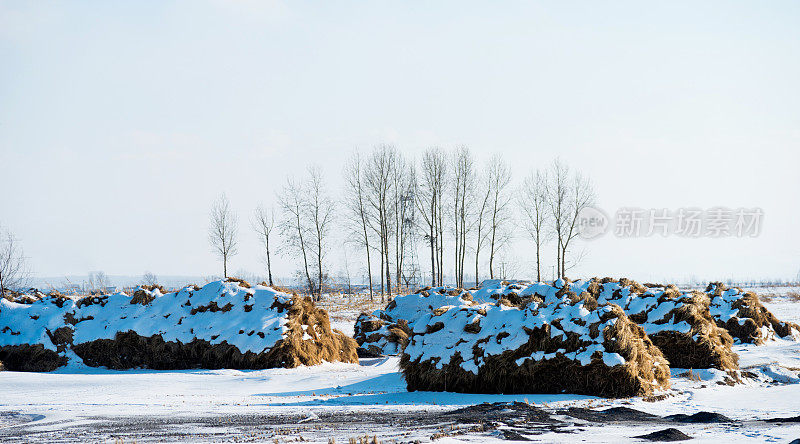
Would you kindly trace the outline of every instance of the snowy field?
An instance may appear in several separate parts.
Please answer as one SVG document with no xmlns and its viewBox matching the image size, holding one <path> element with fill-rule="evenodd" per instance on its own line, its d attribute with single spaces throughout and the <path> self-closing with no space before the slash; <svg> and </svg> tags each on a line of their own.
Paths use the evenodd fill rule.
<svg viewBox="0 0 800 444">
<path fill-rule="evenodd" d="M 718 384 L 723 377 L 717 371 L 673 369 L 672 389 L 653 399 L 632 398 L 611 400 L 579 395 L 479 395 L 433 392 L 407 392 L 395 358 L 363 359 L 360 364 L 326 364 L 314 367 L 250 371 L 224 370 L 153 371 L 149 370 L 114 371 L 72 366 L 50 373 L 0 372 L 0 442 L 264 442 L 357 442 L 367 436 L 381 442 L 506 442 L 525 439 L 542 442 L 645 442 L 635 437 L 672 428 L 693 438 L 692 442 L 789 442 L 800 437 L 800 342 L 773 341 L 764 346 L 736 345 L 742 370 L 750 375 L 743 384 L 732 386 Z M 789 294 L 793 289 L 757 289 L 759 294 L 771 293 L 765 305 L 783 321 L 800 322 L 800 302 Z M 371 311 L 367 300 L 358 303 L 365 306 L 354 309 L 350 300 L 323 302 L 331 315 L 333 327 L 352 335 L 352 324 L 360 310 Z M 517 401 L 518 405 L 467 407 L 475 404 Z M 699 412 L 714 413 L 685 418 L 668 415 L 692 415 Z"/>
</svg>

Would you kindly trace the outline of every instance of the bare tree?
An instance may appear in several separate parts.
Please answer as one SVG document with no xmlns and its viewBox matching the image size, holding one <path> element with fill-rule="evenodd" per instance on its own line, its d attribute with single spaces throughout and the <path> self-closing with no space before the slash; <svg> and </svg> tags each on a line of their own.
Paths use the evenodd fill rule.
<svg viewBox="0 0 800 444">
<path fill-rule="evenodd" d="M 157 276 L 153 273 L 149 271 L 147 271 L 143 274 L 142 279 L 142 283 L 143 285 L 154 286 L 158 285 L 158 281 Z"/>
<path fill-rule="evenodd" d="M 280 232 L 284 241 L 284 251 L 301 254 L 303 261 L 303 268 L 300 274 L 305 278 L 309 292 L 314 293 L 314 284 L 310 275 L 308 260 L 308 234 L 307 221 L 305 220 L 307 203 L 305 193 L 302 186 L 287 178 L 287 181 L 278 197 L 279 204 L 282 210 L 282 218 L 279 225 Z"/>
<path fill-rule="evenodd" d="M 25 284 L 28 277 L 28 272 L 23 250 L 17 239 L 13 235 L 10 231 L 0 231 L 0 297 L 4 297 L 6 290 L 18 289 Z"/>
<path fill-rule="evenodd" d="M 411 206 L 415 205 L 413 198 L 416 187 L 416 174 L 414 164 L 406 160 L 398 151 L 391 177 L 391 204 L 390 208 L 393 218 L 393 227 L 395 259 L 395 281 L 397 294 L 401 291 L 403 268 L 406 261 L 407 245 L 410 237 L 414 235 L 414 222 L 410 217 Z"/>
<path fill-rule="evenodd" d="M 370 213 L 374 219 L 371 225 L 379 238 L 379 250 L 381 257 L 381 293 L 383 302 L 385 292 L 389 292 L 391 284 L 390 249 L 390 241 L 394 226 L 391 204 L 392 188 L 393 184 L 392 179 L 396 166 L 397 156 L 396 149 L 389 145 L 382 145 L 375 148 L 369 158 L 365 171 L 365 182 L 368 190 L 367 199 L 372 209 Z"/>
<path fill-rule="evenodd" d="M 547 187 L 547 202 L 552 220 L 552 228 L 557 240 L 556 276 L 562 278 L 566 277 L 567 265 L 567 254 L 571 241 L 578 236 L 578 218 L 581 211 L 594 203 L 595 195 L 590 181 L 577 172 L 572 174 L 568 166 L 557 159 L 552 164 Z M 579 255 L 570 265 L 574 266 L 583 255 Z"/>
<path fill-rule="evenodd" d="M 526 229 L 529 235 L 535 244 L 536 254 L 536 265 L 537 281 L 541 281 L 541 247 L 546 240 L 548 232 L 547 225 L 550 214 L 547 207 L 547 181 L 546 174 L 537 169 L 536 172 L 532 171 L 525 179 L 522 190 L 518 194 L 518 203 L 522 211 Z"/>
<path fill-rule="evenodd" d="M 454 154 L 451 167 L 453 172 L 451 195 L 453 203 L 451 208 L 453 212 L 453 231 L 455 243 L 455 256 L 454 258 L 456 287 L 464 287 L 464 267 L 466 255 L 466 240 L 468 232 L 472 227 L 470 203 L 473 197 L 475 181 L 473 167 L 473 159 L 469 150 L 462 146 Z"/>
<path fill-rule="evenodd" d="M 271 257 L 270 240 L 275 227 L 275 217 L 274 208 L 270 208 L 270 210 L 266 210 L 263 206 L 260 206 L 255 209 L 252 225 L 262 243 L 264 244 L 265 252 L 265 258 L 268 274 L 268 282 L 270 286 L 274 286 L 271 270 Z"/>
<path fill-rule="evenodd" d="M 347 209 L 350 217 L 344 219 L 349 222 L 349 226 L 354 235 L 351 239 L 355 239 L 357 243 L 364 247 L 365 251 L 370 298 L 371 302 L 373 299 L 373 282 L 370 253 L 370 238 L 369 234 L 372 230 L 370 225 L 371 219 L 367 203 L 366 194 L 367 190 L 364 181 L 364 174 L 362 162 L 359 152 L 355 152 L 348 162 L 345 166 L 344 173 L 346 182 L 345 203 Z"/>
<path fill-rule="evenodd" d="M 238 253 L 238 243 L 237 239 L 238 229 L 238 219 L 230 207 L 230 203 L 226 195 L 222 193 L 212 207 L 210 215 L 211 222 L 209 230 L 209 239 L 213 251 L 223 260 L 223 277 L 228 278 L 227 267 L 229 258 Z"/>
<path fill-rule="evenodd" d="M 502 254 L 497 258 L 498 268 L 498 277 L 501 279 L 510 279 L 518 275 L 520 271 L 519 263 L 515 257 L 510 257 L 506 254 Z"/>
<path fill-rule="evenodd" d="M 342 283 L 343 288 L 347 289 L 346 291 L 348 295 L 352 295 L 353 293 L 349 262 L 348 258 L 347 249 L 343 247 L 342 252 L 342 258 L 343 260 L 339 278 Z"/>
<path fill-rule="evenodd" d="M 308 171 L 310 176 L 307 189 L 308 203 L 307 208 L 308 218 L 312 225 L 310 232 L 310 240 L 313 246 L 312 255 L 316 262 L 317 282 L 317 300 L 321 299 L 322 290 L 325 272 L 324 259 L 328 249 L 329 236 L 334 220 L 334 202 L 325 191 L 321 170 L 315 166 L 311 166 Z"/>
<path fill-rule="evenodd" d="M 488 176 L 490 189 L 490 214 L 489 239 L 489 270 L 490 278 L 494 279 L 494 260 L 499 250 L 507 244 L 511 237 L 511 229 L 509 209 L 510 198 L 507 189 L 510 182 L 510 171 L 507 164 L 500 155 L 494 155 L 489 164 Z"/>
<path fill-rule="evenodd" d="M 483 175 L 481 180 L 476 182 L 481 184 L 476 192 L 476 202 L 480 204 L 475 220 L 475 224 L 477 235 L 475 247 L 475 286 L 480 285 L 479 272 L 479 262 L 481 249 L 487 240 L 486 225 L 490 199 L 492 190 L 489 181 L 488 175 Z"/>
<path fill-rule="evenodd" d="M 92 293 L 105 293 L 107 285 L 109 287 L 109 282 L 106 274 L 102 271 L 95 271 L 93 272 L 89 272 L 87 278 L 87 290 Z"/>
<path fill-rule="evenodd" d="M 426 231 L 424 236 L 430 247 L 431 257 L 431 286 L 441 285 L 443 278 L 443 238 L 444 186 L 446 178 L 447 161 L 445 153 L 440 148 L 430 148 L 424 153 L 421 165 L 420 181 L 416 195 L 417 205 L 425 223 Z"/>
<path fill-rule="evenodd" d="M 561 257 L 568 224 L 569 211 L 567 202 L 568 196 L 568 182 L 569 168 L 558 159 L 552 163 L 547 188 L 547 204 L 550 212 L 552 224 L 552 229 L 557 241 L 556 270 L 556 277 L 564 277 L 564 271 L 562 266 L 563 262 Z"/>
</svg>

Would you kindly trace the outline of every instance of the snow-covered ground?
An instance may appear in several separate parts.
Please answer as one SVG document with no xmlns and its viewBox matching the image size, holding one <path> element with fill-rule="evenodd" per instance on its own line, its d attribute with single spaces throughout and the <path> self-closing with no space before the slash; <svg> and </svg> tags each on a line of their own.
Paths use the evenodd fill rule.
<svg viewBox="0 0 800 444">
<path fill-rule="evenodd" d="M 635 398 L 611 400 L 577 395 L 489 395 L 406 391 L 397 358 L 365 359 L 359 364 L 328 364 L 312 367 L 250 371 L 224 370 L 153 371 L 149 370 L 112 371 L 78 366 L 67 367 L 51 373 L 0 372 L 0 442 L 147 442 L 152 441 L 221 442 L 293 441 L 301 438 L 314 442 L 344 442 L 367 435 L 383 441 L 481 442 L 522 436 L 540 442 L 594 442 L 629 441 L 633 437 L 673 427 L 694 438 L 693 442 L 788 442 L 800 437 L 800 422 L 764 422 L 768 419 L 800 416 L 800 342 L 774 340 L 762 346 L 736 345 L 742 369 L 753 373 L 751 378 L 735 386 L 720 385 L 721 375 L 716 371 L 673 369 L 672 387 L 661 400 Z M 618 418 L 590 421 L 566 414 L 571 406 L 600 410 L 610 407 L 625 407 L 660 416 L 712 412 L 726 416 L 734 422 L 710 423 L 681 423 L 654 417 L 646 420 Z M 495 416 L 452 416 L 448 412 L 473 404 L 516 401 L 543 409 L 549 420 L 520 420 L 517 409 L 500 409 Z M 777 296 L 765 304 L 782 320 L 800 322 L 800 303 L 787 296 Z M 359 310 L 348 309 L 345 302 L 328 301 L 326 308 L 331 312 L 333 326 L 352 334 L 352 323 Z"/>
</svg>

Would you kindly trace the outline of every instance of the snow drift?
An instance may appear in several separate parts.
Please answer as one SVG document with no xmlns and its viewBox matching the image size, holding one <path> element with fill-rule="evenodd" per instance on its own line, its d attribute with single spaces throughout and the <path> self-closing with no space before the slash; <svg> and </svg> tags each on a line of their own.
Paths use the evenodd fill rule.
<svg viewBox="0 0 800 444">
<path fill-rule="evenodd" d="M 421 316 L 411 324 L 412 335 L 401 357 L 401 367 L 410 390 L 450 391 L 476 393 L 559 393 L 564 392 L 614 397 L 648 395 L 669 385 L 669 364 L 640 327 L 628 319 L 618 306 L 589 304 L 581 300 L 573 301 L 566 299 L 547 303 L 534 301 L 520 307 L 509 304 L 505 298 L 492 303 L 475 303 L 467 301 L 457 305 L 444 305 Z"/>
<path fill-rule="evenodd" d="M 209 283 L 201 288 L 192 286 L 164 295 L 160 288 L 139 288 L 132 297 L 124 293 L 87 297 L 76 300 L 56 295 L 14 301 L 0 300 L 0 359 L 9 370 L 32 371 L 49 371 L 68 363 L 68 359 L 81 359 L 86 365 L 122 369 L 141 367 L 158 369 L 215 368 L 255 369 L 319 364 L 324 361 L 357 362 L 355 340 L 331 328 L 327 312 L 315 307 L 312 300 L 259 285 L 252 287 L 245 282 L 231 279 Z"/>
</svg>

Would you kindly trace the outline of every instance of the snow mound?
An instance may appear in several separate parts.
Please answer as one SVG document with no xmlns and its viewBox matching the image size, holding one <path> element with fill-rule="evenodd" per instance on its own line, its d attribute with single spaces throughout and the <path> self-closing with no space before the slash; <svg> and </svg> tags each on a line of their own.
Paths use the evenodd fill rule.
<svg viewBox="0 0 800 444">
<path fill-rule="evenodd" d="M 401 356 L 401 367 L 410 390 L 449 391 L 476 393 L 558 393 L 565 392 L 613 397 L 643 395 L 668 387 L 669 371 L 668 363 L 641 328 L 627 318 L 620 308 L 614 305 L 589 306 L 583 301 L 564 300 L 549 304 L 532 302 L 523 307 L 511 306 L 503 300 L 494 303 L 449 305 L 430 311 L 411 323 L 412 335 Z"/>
<path fill-rule="evenodd" d="M 355 342 L 340 332 L 331 329 L 327 313 L 315 307 L 311 300 L 259 285 L 252 287 L 244 281 L 230 279 L 212 282 L 202 287 L 191 286 L 163 295 L 161 288 L 141 287 L 132 296 L 122 293 L 88 297 L 76 300 L 58 296 L 41 298 L 25 303 L 0 300 L 0 358 L 10 370 L 49 371 L 66 364 L 71 351 L 89 365 L 120 369 L 143 367 L 159 369 L 204 368 L 264 368 L 319 364 L 324 361 L 357 362 Z"/>
</svg>

